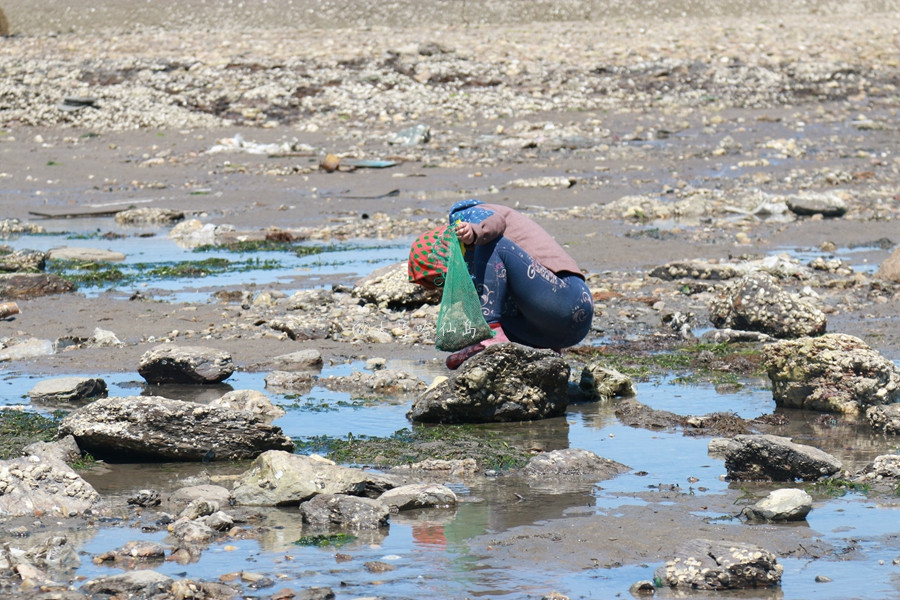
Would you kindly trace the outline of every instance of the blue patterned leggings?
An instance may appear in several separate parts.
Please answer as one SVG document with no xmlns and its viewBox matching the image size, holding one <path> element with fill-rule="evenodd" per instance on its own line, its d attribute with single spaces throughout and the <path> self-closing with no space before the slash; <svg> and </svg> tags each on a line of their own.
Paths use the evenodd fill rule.
<svg viewBox="0 0 900 600">
<path fill-rule="evenodd" d="M 539 263 L 515 243 L 502 236 L 491 243 L 469 249 L 466 253 L 467 262 L 481 300 L 483 314 L 488 323 L 500 323 L 509 340 L 537 348 L 562 348 L 575 345 L 582 341 L 590 330 L 593 314 L 593 301 L 589 288 L 582 278 L 574 274 L 557 275 Z"/>
</svg>

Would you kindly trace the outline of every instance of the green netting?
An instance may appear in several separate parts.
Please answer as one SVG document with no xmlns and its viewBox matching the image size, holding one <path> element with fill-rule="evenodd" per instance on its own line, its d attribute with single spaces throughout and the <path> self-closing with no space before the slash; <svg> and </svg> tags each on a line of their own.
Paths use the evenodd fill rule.
<svg viewBox="0 0 900 600">
<path fill-rule="evenodd" d="M 483 316 L 479 297 L 466 265 L 459 242 L 454 232 L 450 230 L 446 238 L 448 251 L 446 259 L 447 271 L 436 327 L 436 349 L 444 351 L 456 351 L 491 337 L 493 333 Z"/>
</svg>

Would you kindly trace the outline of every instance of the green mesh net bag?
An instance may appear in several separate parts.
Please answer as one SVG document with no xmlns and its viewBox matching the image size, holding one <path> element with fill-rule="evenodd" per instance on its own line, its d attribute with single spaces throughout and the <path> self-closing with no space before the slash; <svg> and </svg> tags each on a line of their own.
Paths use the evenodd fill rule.
<svg viewBox="0 0 900 600">
<path fill-rule="evenodd" d="M 445 237 L 448 249 L 446 260 L 447 272 L 443 287 L 443 293 L 436 325 L 436 349 L 453 352 L 492 337 L 493 333 L 483 316 L 479 297 L 466 265 L 458 239 L 453 231 L 449 230 Z"/>
</svg>

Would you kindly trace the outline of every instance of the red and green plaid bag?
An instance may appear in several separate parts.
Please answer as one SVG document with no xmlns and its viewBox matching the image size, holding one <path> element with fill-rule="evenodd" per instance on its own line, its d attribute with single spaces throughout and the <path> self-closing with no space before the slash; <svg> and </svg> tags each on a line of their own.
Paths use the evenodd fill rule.
<svg viewBox="0 0 900 600">
<path fill-rule="evenodd" d="M 442 225 L 421 234 L 414 242 L 411 247 L 408 261 L 408 277 L 410 282 L 420 285 L 428 289 L 436 289 L 442 287 L 446 278 L 449 252 L 449 245 L 451 238 L 455 244 L 455 238 L 447 229 L 447 225 Z"/>
</svg>

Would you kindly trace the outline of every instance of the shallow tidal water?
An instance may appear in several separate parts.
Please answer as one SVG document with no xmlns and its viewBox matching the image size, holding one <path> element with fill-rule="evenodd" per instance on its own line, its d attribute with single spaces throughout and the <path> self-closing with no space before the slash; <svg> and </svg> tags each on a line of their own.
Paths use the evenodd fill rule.
<svg viewBox="0 0 900 600">
<path fill-rule="evenodd" d="M 562 517 L 615 516 L 623 507 L 647 505 L 640 493 L 655 488 L 677 489 L 692 495 L 724 494 L 729 488 L 722 460 L 707 454 L 708 438 L 626 427 L 618 422 L 612 406 L 599 403 L 571 404 L 565 417 L 538 422 L 487 426 L 484 431 L 531 441 L 545 449 L 582 448 L 630 466 L 633 470 L 598 484 L 544 487 L 511 482 L 503 477 L 488 477 L 470 486 L 452 484 L 461 501 L 457 509 L 418 511 L 393 516 L 386 531 L 364 533 L 340 547 L 308 547 L 296 543 L 304 534 L 296 509 L 272 509 L 270 517 L 276 524 L 257 540 L 231 540 L 210 546 L 196 562 L 152 565 L 162 574 L 204 580 L 244 570 L 270 577 L 276 588 L 329 586 L 341 597 L 534 598 L 555 589 L 573 598 L 621 597 L 636 580 L 650 579 L 661 563 L 580 568 L 512 569 L 472 550 L 471 542 L 526 526 L 549 524 Z M 740 594 L 740 598 L 880 598 L 896 592 L 898 550 L 883 541 L 900 535 L 896 504 L 868 500 L 865 495 L 851 493 L 842 498 L 818 500 L 806 522 L 787 527 L 808 527 L 833 546 L 853 548 L 852 561 L 836 556 L 817 560 L 781 559 L 785 571 L 781 588 Z M 235 388 L 264 391 L 288 413 L 275 422 L 290 437 L 302 439 L 318 436 L 388 436 L 411 425 L 406 418 L 410 400 L 387 398 L 371 401 L 317 387 L 300 396 L 275 394 L 265 390 L 265 373 L 236 373 L 221 385 L 173 389 L 178 398 L 207 402 Z M 748 419 L 776 410 L 766 381 L 746 381 L 740 390 L 719 390 L 710 385 L 686 384 L 664 377 L 637 383 L 637 399 L 649 407 L 685 415 L 729 411 Z M 211 464 L 104 464 L 84 476 L 105 497 L 126 498 L 143 488 L 170 490 L 218 473 L 234 474 L 247 466 Z M 25 236 L 5 241 L 16 248 L 47 249 L 64 245 L 82 245 L 124 252 L 130 262 L 190 260 L 197 255 L 162 237 L 97 240 L 59 235 Z M 121 571 L 116 567 L 92 564 L 90 557 L 136 540 L 167 543 L 165 531 L 146 533 L 126 522 L 74 532 L 71 538 L 83 559 L 75 575 L 80 581 Z M 821 440 L 813 422 L 817 416 L 791 411 L 795 439 L 819 446 L 858 468 L 885 450 L 883 443 L 873 443 L 873 434 L 852 426 L 841 427 L 833 439 Z M 406 243 L 383 243 L 373 248 L 336 251 L 348 280 L 404 258 Z M 169 301 L 206 301 L 211 291 L 231 285 L 224 279 L 198 286 L 191 279 L 144 283 Z M 146 386 L 138 373 L 76 374 L 103 377 L 112 396 L 166 394 L 165 390 Z M 5 405 L 28 405 L 27 392 L 37 381 L 31 376 L 7 372 L 0 381 L 0 401 Z M 262 289 L 307 268 L 290 258 L 281 268 L 250 274 Z M 321 375 L 340 375 L 365 368 L 361 362 L 327 367 Z M 402 365 L 428 382 L 437 374 L 432 366 Z M 358 565 L 379 560 L 395 569 L 373 574 Z M 728 520 L 736 527 L 748 527 L 735 517 L 740 507 L 734 513 L 703 516 Z M 323 274 L 335 271 L 334 261 L 321 261 Z M 335 561 L 337 551 L 354 557 L 349 563 Z M 815 583 L 816 575 L 830 576 L 830 584 Z M 50 411 L 56 407 L 31 406 L 33 410 Z M 247 586 L 247 595 L 264 594 Z M 656 596 L 671 597 L 663 588 Z M 258 258 L 276 258 L 268 251 Z"/>
</svg>

